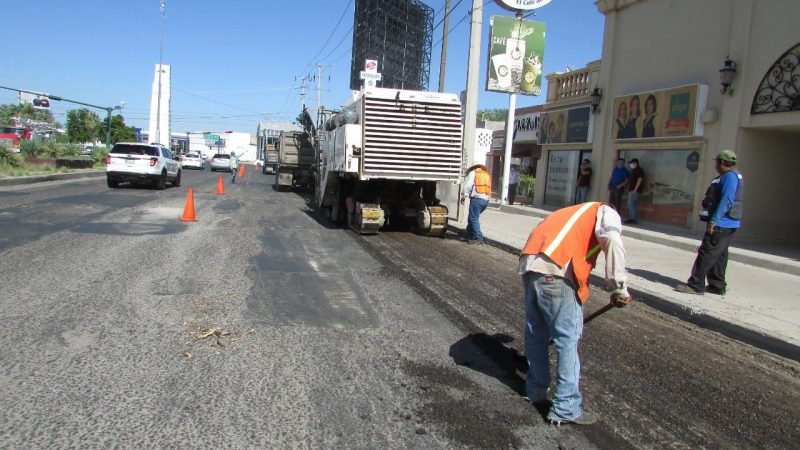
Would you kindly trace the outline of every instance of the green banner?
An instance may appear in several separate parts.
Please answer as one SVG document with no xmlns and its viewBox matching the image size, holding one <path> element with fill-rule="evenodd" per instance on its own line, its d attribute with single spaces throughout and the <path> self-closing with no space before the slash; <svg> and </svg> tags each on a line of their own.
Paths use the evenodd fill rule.
<svg viewBox="0 0 800 450">
<path fill-rule="evenodd" d="M 527 95 L 541 95 L 543 55 L 546 27 L 545 23 L 530 21 L 503 16 L 492 16 L 491 24 L 486 90 L 490 91 L 522 94 Z"/>
</svg>

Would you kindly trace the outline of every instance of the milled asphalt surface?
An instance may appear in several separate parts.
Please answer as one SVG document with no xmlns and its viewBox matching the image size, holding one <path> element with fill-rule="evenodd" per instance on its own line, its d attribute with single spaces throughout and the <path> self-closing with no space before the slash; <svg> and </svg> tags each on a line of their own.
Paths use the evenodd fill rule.
<svg viewBox="0 0 800 450">
<path fill-rule="evenodd" d="M 602 416 L 600 424 L 584 428 L 551 426 L 520 398 L 525 367 L 521 354 L 522 302 L 515 256 L 488 246 L 466 246 L 454 238 L 434 239 L 394 231 L 366 238 L 331 226 L 299 193 L 276 193 L 268 185 L 272 178 L 250 171 L 222 196 L 214 195 L 217 174 L 194 172 L 184 174 L 184 186 L 163 191 L 106 188 L 104 178 L 0 188 L 0 271 L 3 275 L 0 314 L 6 322 L 0 332 L 0 448 L 80 447 L 367 448 L 579 448 L 746 447 L 791 448 L 800 436 L 796 425 L 800 380 L 798 364 L 704 330 L 640 304 L 607 313 L 587 326 L 581 348 L 586 407 Z M 188 187 L 193 187 L 198 223 L 179 222 Z M 586 313 L 608 302 L 596 288 Z M 210 327 L 231 334 L 197 340 Z"/>
</svg>

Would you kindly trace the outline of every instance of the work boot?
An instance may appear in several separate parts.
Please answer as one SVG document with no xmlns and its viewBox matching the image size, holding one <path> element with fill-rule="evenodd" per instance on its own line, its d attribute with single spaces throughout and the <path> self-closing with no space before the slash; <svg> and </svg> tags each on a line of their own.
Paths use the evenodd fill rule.
<svg viewBox="0 0 800 450">
<path fill-rule="evenodd" d="M 719 289 L 709 285 L 710 286 L 706 286 L 706 292 L 712 294 L 723 296 L 726 294 L 726 289 Z"/>
<path fill-rule="evenodd" d="M 676 286 L 675 286 L 674 290 L 678 292 L 689 294 L 699 295 L 703 295 L 703 292 L 695 289 L 692 287 L 686 284 L 680 284 Z"/>
<path fill-rule="evenodd" d="M 554 414 L 550 413 L 547 418 L 550 422 L 552 424 L 558 425 L 565 424 L 590 425 L 596 423 L 598 419 L 596 415 L 588 412 L 584 411 L 581 416 L 573 419 L 564 419 L 559 417 Z"/>
</svg>

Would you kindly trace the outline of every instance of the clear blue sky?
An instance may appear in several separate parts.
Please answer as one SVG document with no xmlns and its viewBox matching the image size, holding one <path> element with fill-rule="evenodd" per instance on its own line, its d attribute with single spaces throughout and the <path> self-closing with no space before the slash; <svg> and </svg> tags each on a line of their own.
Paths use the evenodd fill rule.
<svg viewBox="0 0 800 450">
<path fill-rule="evenodd" d="M 299 77 L 314 73 L 316 62 L 323 64 L 322 104 L 333 109 L 349 96 L 349 78 L 354 2 L 350 0 L 310 0 L 306 1 L 242 0 L 215 1 L 189 0 L 166 0 L 163 42 L 163 61 L 172 67 L 172 131 L 230 130 L 254 133 L 259 120 L 293 121 L 300 109 Z M 153 72 L 159 58 L 161 14 L 158 0 L 20 0 L 4 2 L 0 42 L 4 60 L 0 67 L 0 85 L 56 95 L 101 106 L 113 106 L 124 100 L 123 115 L 128 125 L 146 128 Z M 547 23 L 544 74 L 580 67 L 601 57 L 603 18 L 591 0 L 554 0 L 528 19 Z M 445 91 L 457 93 L 465 89 L 471 0 L 452 0 Z M 478 109 L 507 108 L 509 95 L 484 91 L 490 16 L 512 14 L 490 1 L 484 0 Z M 429 90 L 438 89 L 442 31 L 441 24 L 434 30 Z M 53 112 L 59 122 L 66 123 L 66 111 L 79 106 L 54 101 Z M 539 97 L 518 96 L 517 107 L 544 104 L 544 94 Z M 435 11 L 434 25 L 442 19 L 445 0 L 425 0 Z M 0 89 L 0 104 L 17 103 L 16 93 Z M 305 104 L 314 107 L 315 93 L 311 90 Z"/>
</svg>

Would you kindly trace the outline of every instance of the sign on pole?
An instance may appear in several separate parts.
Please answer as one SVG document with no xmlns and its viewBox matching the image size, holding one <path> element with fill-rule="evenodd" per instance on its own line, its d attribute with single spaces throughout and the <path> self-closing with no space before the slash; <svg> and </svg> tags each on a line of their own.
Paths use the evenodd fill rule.
<svg viewBox="0 0 800 450">
<path fill-rule="evenodd" d="M 369 88 L 376 87 L 376 82 L 382 80 L 382 75 L 377 72 L 377 60 L 365 60 L 365 70 L 360 72 L 360 79 L 365 80 L 365 87 Z"/>
<path fill-rule="evenodd" d="M 495 0 L 495 3 L 502 7 L 511 11 L 520 11 L 531 10 L 539 8 L 548 4 L 552 0 Z"/>
<path fill-rule="evenodd" d="M 517 93 L 525 95 L 541 95 L 543 57 L 546 25 L 542 22 L 537 22 L 503 16 L 494 16 L 490 19 L 491 29 L 490 38 L 486 90 L 490 91 L 510 93 Z"/>
</svg>

